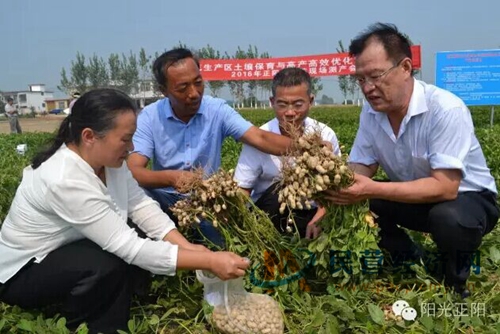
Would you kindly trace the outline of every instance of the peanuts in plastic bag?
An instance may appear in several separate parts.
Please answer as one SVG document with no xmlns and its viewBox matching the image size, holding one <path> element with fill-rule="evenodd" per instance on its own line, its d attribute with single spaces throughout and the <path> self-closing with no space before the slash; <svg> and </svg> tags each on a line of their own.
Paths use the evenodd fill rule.
<svg viewBox="0 0 500 334">
<path fill-rule="evenodd" d="M 211 321 L 213 326 L 222 333 L 227 334 L 282 334 L 284 331 L 284 323 L 282 314 L 279 305 L 274 299 L 267 295 L 251 293 L 245 292 L 243 278 L 239 278 L 226 281 L 221 280 L 209 272 L 196 270 L 198 280 L 204 285 L 204 299 L 214 308 L 211 315 Z"/>
</svg>

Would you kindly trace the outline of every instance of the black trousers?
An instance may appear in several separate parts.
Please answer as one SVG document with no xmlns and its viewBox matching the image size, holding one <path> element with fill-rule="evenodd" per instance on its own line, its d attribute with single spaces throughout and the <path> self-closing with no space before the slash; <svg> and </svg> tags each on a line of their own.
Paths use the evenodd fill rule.
<svg viewBox="0 0 500 334">
<path fill-rule="evenodd" d="M 0 295 L 0 300 L 6 303 L 28 309 L 52 306 L 65 317 L 69 328 L 76 328 L 81 322 L 86 322 L 91 333 L 116 333 L 117 329 L 126 330 L 129 318 L 131 302 L 133 294 L 148 284 L 151 276 L 148 272 L 125 262 L 120 258 L 102 249 L 86 238 L 66 245 L 50 253 L 39 263 L 31 262 L 3 285 Z"/>
<path fill-rule="evenodd" d="M 276 182 L 269 187 L 255 203 L 256 206 L 268 214 L 275 227 L 282 233 L 287 233 L 286 230 L 287 223 L 290 211 L 287 208 L 282 215 L 279 211 L 280 205 L 278 198 L 279 185 Z M 309 210 L 306 209 L 302 210 L 292 210 L 292 213 L 296 226 L 301 238 L 305 237 L 307 225 L 317 212 L 317 208 L 313 208 Z M 290 227 L 294 228 L 293 223 Z"/>
<path fill-rule="evenodd" d="M 419 253 L 418 248 L 404 231 L 397 225 L 413 230 L 430 233 L 437 246 L 441 258 L 445 284 L 454 287 L 464 286 L 470 274 L 470 270 L 472 254 L 479 248 L 483 237 L 493 229 L 499 219 L 499 210 L 494 193 L 487 191 L 481 192 L 461 192 L 455 200 L 431 204 L 409 204 L 399 203 L 383 200 L 370 200 L 370 209 L 379 216 L 377 222 L 381 229 L 379 246 L 389 252 L 393 260 L 402 257 L 415 255 Z"/>
</svg>

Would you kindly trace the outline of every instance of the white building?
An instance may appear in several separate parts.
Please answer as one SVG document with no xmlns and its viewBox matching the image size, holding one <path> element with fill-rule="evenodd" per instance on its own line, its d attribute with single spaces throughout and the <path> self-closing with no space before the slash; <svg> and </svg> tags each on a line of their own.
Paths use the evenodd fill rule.
<svg viewBox="0 0 500 334">
<path fill-rule="evenodd" d="M 33 111 L 39 113 L 48 111 L 47 106 L 45 100 L 53 98 L 53 92 L 45 90 L 45 84 L 29 84 L 29 90 L 25 91 L 20 91 L 2 92 L 3 100 L 7 100 L 10 96 L 14 101 L 14 105 L 16 105 L 20 114 L 28 114 Z"/>
<path fill-rule="evenodd" d="M 131 89 L 129 96 L 137 101 L 138 107 L 142 108 L 146 105 L 151 103 L 163 97 L 163 96 L 155 87 L 155 82 L 152 80 L 140 80 L 136 85 L 136 86 Z"/>
</svg>

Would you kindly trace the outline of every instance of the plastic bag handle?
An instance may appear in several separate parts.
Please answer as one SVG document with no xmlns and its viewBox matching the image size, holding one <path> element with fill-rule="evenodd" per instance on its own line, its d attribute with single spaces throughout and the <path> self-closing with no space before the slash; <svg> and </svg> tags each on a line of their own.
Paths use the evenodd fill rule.
<svg viewBox="0 0 500 334">
<path fill-rule="evenodd" d="M 202 270 L 195 270 L 196 274 L 198 281 L 199 281 L 204 284 L 218 283 L 223 281 L 222 280 L 216 276 L 212 277 L 209 277 L 204 274 Z"/>
</svg>

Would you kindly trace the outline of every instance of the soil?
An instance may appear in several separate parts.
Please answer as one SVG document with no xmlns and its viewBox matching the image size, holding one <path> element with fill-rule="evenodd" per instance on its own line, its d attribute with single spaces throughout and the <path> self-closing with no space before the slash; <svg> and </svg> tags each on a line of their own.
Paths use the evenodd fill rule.
<svg viewBox="0 0 500 334">
<path fill-rule="evenodd" d="M 59 125 L 66 115 L 49 115 L 45 116 L 41 116 L 34 118 L 18 118 L 23 132 L 52 132 L 58 129 Z M 8 120 L 3 116 L 0 120 L 0 134 L 6 134 L 10 133 L 10 129 Z"/>
</svg>

